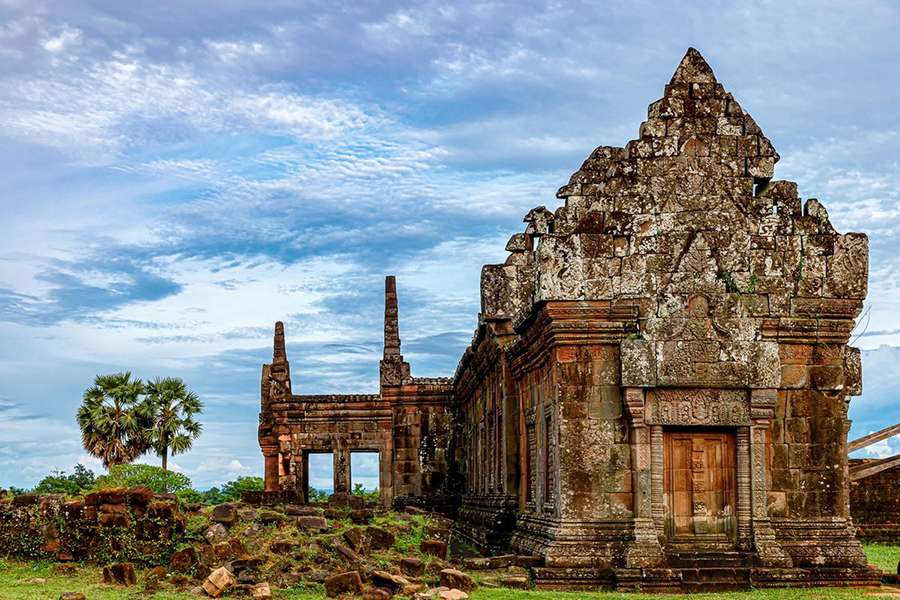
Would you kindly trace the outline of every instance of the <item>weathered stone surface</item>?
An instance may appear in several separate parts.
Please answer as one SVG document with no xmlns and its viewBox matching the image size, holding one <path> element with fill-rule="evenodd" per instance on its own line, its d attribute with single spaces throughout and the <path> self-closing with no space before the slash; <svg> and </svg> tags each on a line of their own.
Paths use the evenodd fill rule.
<svg viewBox="0 0 900 600">
<path fill-rule="evenodd" d="M 419 577 L 424 573 L 425 567 L 423 561 L 415 557 L 406 557 L 400 560 L 400 569 L 403 574 L 412 577 Z"/>
<path fill-rule="evenodd" d="M 170 566 L 174 572 L 186 573 L 191 571 L 199 562 L 199 558 L 196 549 L 193 547 L 188 547 L 174 553 L 173 554 L 170 560 Z"/>
<path fill-rule="evenodd" d="M 216 598 L 222 595 L 228 589 L 236 583 L 234 576 L 227 568 L 223 566 L 213 571 L 206 579 L 202 585 L 203 590 L 211 597 Z"/>
<path fill-rule="evenodd" d="M 372 586 L 365 589 L 362 596 L 363 600 L 388 600 L 392 597 L 392 593 L 386 589 L 378 587 Z"/>
<path fill-rule="evenodd" d="M 103 579 L 104 583 L 124 586 L 136 585 L 137 579 L 133 564 L 129 563 L 117 563 L 103 567 Z"/>
<path fill-rule="evenodd" d="M 333 575 L 325 579 L 324 584 L 327 597 L 337 597 L 346 594 L 358 594 L 362 592 L 363 587 L 361 577 L 357 571 L 351 571 Z"/>
<path fill-rule="evenodd" d="M 59 596 L 59 600 L 87 600 L 86 594 L 79 592 L 64 592 Z"/>
<path fill-rule="evenodd" d="M 272 594 L 269 584 L 266 582 L 260 582 L 260 583 L 253 585 L 250 591 L 250 596 L 255 600 L 271 600 Z"/>
<path fill-rule="evenodd" d="M 456 569 L 448 568 L 440 571 L 440 581 L 441 585 L 452 589 L 455 588 L 466 592 L 474 590 L 476 585 L 472 577 Z"/>
<path fill-rule="evenodd" d="M 328 522 L 324 517 L 316 516 L 298 516 L 296 522 L 298 527 L 302 529 L 324 530 L 328 530 Z"/>
<path fill-rule="evenodd" d="M 420 549 L 422 553 L 446 559 L 448 546 L 446 542 L 441 540 L 427 539 L 420 544 Z"/>
<path fill-rule="evenodd" d="M 225 526 L 234 524 L 238 519 L 238 513 L 236 507 L 231 504 L 222 504 L 215 506 L 210 515 L 210 519 L 215 522 L 224 524 Z"/>
<path fill-rule="evenodd" d="M 365 528 L 365 538 L 370 549 L 375 550 L 385 550 L 391 548 L 395 542 L 395 537 L 391 532 L 381 527 L 370 526 Z"/>
<path fill-rule="evenodd" d="M 224 525 L 220 523 L 216 523 L 208 527 L 204 535 L 208 543 L 211 545 L 224 541 L 228 536 L 228 532 Z"/>
</svg>

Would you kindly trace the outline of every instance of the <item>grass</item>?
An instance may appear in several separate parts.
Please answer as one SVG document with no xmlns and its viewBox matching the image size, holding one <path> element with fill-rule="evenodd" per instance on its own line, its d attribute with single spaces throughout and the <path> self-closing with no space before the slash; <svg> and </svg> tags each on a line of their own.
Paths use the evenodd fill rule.
<svg viewBox="0 0 900 600">
<path fill-rule="evenodd" d="M 566 592 L 544 591 L 525 591 L 506 589 L 478 589 L 469 596 L 473 600 L 670 600 L 675 599 L 706 600 L 859 600 L 863 598 L 877 599 L 881 594 L 873 590 L 868 590 L 833 588 L 815 588 L 811 589 L 777 589 L 755 590 L 747 592 L 733 592 L 681 595 L 624 593 L 612 592 Z"/>
<path fill-rule="evenodd" d="M 103 585 L 100 568 L 82 567 L 74 574 L 61 575 L 53 572 L 51 563 L 25 563 L 0 561 L 0 600 L 55 600 L 62 592 L 75 591 L 85 593 L 90 600 L 196 600 L 196 596 L 184 592 L 162 591 L 150 594 L 144 592 L 140 580 L 137 586 L 127 589 Z M 713 594 L 697 594 L 689 596 L 691 600 L 857 600 L 861 598 L 877 598 L 881 595 L 875 590 L 844 589 L 838 588 L 827 589 L 817 588 L 813 589 L 775 589 Z M 472 600 L 670 600 L 687 596 L 606 592 L 525 591 L 506 589 L 493 589 L 481 588 L 471 594 Z M 324 600 L 324 593 L 320 590 L 296 588 L 288 590 L 274 590 L 275 598 L 279 600 Z M 34 578 L 44 578 L 46 583 L 26 583 Z"/>
<path fill-rule="evenodd" d="M 900 546 L 874 543 L 864 543 L 863 548 L 870 563 L 875 565 L 884 572 L 891 573 L 897 573 L 898 565 L 900 561 Z"/>
</svg>

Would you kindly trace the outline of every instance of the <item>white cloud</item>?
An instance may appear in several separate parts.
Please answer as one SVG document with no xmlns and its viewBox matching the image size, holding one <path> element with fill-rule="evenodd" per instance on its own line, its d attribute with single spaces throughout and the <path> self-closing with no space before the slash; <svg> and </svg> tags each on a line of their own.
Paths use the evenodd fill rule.
<svg viewBox="0 0 900 600">
<path fill-rule="evenodd" d="M 80 44 L 82 39 L 82 31 L 76 28 L 64 26 L 61 31 L 43 41 L 41 46 L 48 52 L 54 54 L 61 53 L 70 46 Z"/>
</svg>

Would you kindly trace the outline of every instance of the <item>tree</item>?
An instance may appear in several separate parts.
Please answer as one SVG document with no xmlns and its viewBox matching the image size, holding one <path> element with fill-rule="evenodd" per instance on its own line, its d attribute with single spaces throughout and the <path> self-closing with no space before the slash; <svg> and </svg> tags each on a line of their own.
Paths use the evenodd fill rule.
<svg viewBox="0 0 900 600">
<path fill-rule="evenodd" d="M 203 426 L 193 419 L 195 415 L 201 412 L 203 405 L 195 393 L 191 392 L 180 378 L 157 378 L 146 386 L 148 408 L 153 417 L 152 430 L 150 436 L 152 448 L 162 460 L 162 469 L 167 470 L 167 460 L 169 453 L 175 455 L 186 451 L 191 448 L 193 440 L 199 437 Z"/>
<path fill-rule="evenodd" d="M 264 491 L 264 479 L 260 477 L 250 476 L 242 476 L 233 481 L 230 481 L 223 485 L 221 491 L 222 496 L 225 498 L 224 502 L 240 501 L 242 492 L 249 491 Z"/>
<path fill-rule="evenodd" d="M 155 465 L 137 464 L 123 464 L 111 466 L 109 474 L 97 477 L 95 488 L 100 489 L 108 487 L 148 487 L 156 493 L 173 493 L 192 488 L 192 481 L 183 474 L 165 470 Z"/>
<path fill-rule="evenodd" d="M 74 474 L 68 475 L 63 471 L 54 471 L 49 475 L 43 478 L 34 490 L 37 493 L 45 494 L 50 493 L 61 493 L 73 496 L 80 494 L 92 488 L 95 483 L 95 477 L 94 473 L 80 464 L 77 464 L 74 469 Z"/>
<path fill-rule="evenodd" d="M 104 466 L 108 469 L 112 466 L 130 462 L 147 450 L 149 442 L 145 432 L 150 421 L 146 406 L 139 400 L 145 389 L 141 380 L 132 380 L 129 371 L 110 375 L 98 375 L 93 385 L 85 391 L 82 404 L 77 413 L 77 420 L 82 433 L 83 447 L 92 455 L 102 460 Z"/>
</svg>

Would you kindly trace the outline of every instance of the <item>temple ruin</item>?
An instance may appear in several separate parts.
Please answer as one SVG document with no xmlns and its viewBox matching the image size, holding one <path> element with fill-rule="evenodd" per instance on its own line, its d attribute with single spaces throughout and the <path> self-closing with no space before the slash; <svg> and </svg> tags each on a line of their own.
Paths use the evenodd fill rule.
<svg viewBox="0 0 900 600">
<path fill-rule="evenodd" d="M 716 582 L 732 586 L 843 585 L 873 581 L 849 514 L 848 409 L 850 397 L 861 393 L 861 353 L 847 344 L 867 291 L 867 236 L 836 233 L 818 200 L 801 201 L 795 182 L 772 180 L 779 155 L 753 119 L 721 85 L 697 50 L 689 49 L 634 139 L 622 147 L 598 146 L 557 194 L 563 205 L 552 211 L 540 205 L 525 216 L 525 230 L 510 237 L 506 262 L 482 268 L 479 325 L 452 378 L 418 379 L 401 353 L 395 280 L 386 280 L 384 350 L 378 395 L 312 396 L 293 394 L 282 325 L 276 325 L 274 360 L 263 368 L 259 440 L 265 460 L 266 490 L 303 497 L 307 486 L 309 453 L 333 452 L 335 492 L 349 491 L 349 455 L 355 451 L 378 451 L 381 458 L 380 491 L 384 505 L 420 504 L 443 509 L 456 516 L 456 531 L 491 552 L 513 551 L 542 558 L 533 575 L 539 586 L 691 591 Z"/>
</svg>

